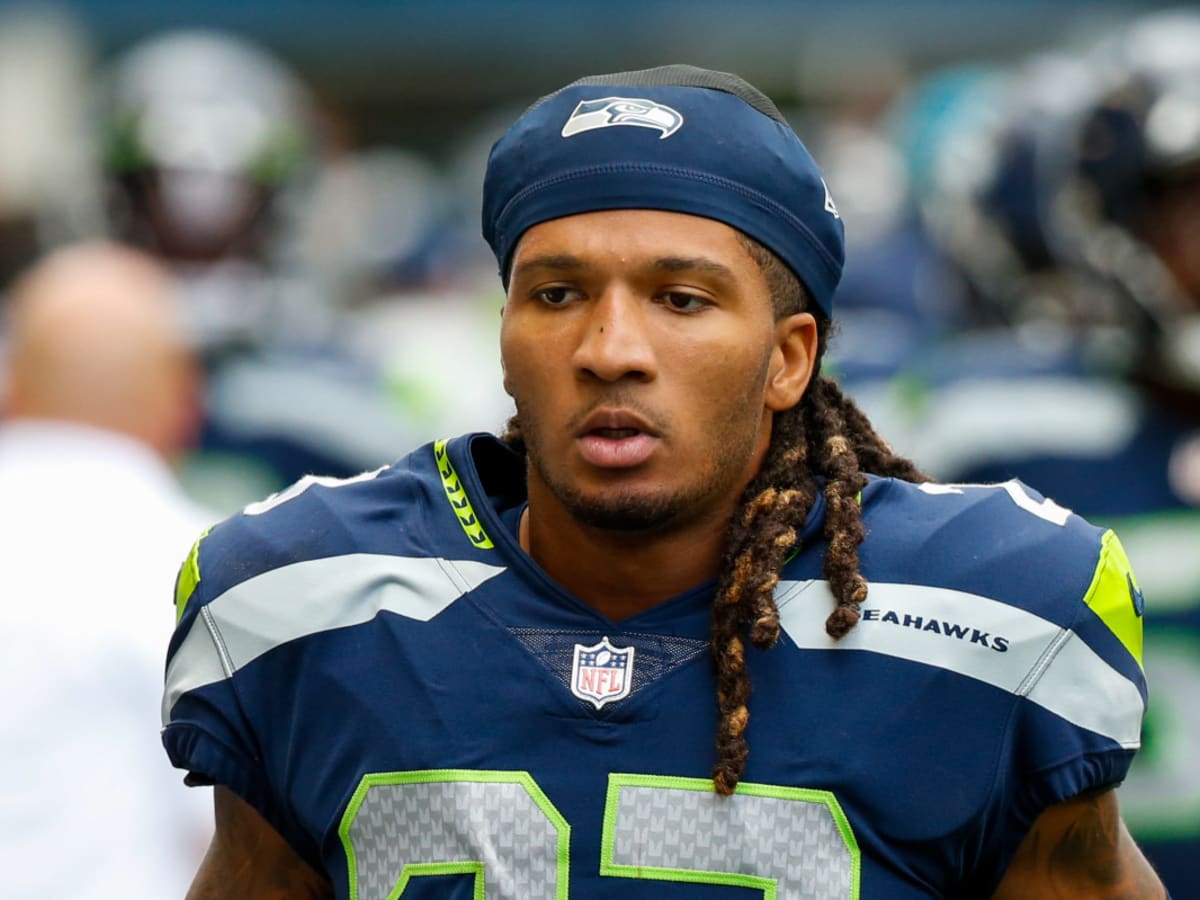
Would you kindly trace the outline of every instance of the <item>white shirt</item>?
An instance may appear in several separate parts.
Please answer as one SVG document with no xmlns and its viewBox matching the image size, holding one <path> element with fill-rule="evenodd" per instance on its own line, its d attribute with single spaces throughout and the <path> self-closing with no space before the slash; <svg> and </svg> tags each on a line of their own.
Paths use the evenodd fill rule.
<svg viewBox="0 0 1200 900">
<path fill-rule="evenodd" d="M 183 898 L 212 832 L 211 792 L 186 788 L 161 749 L 159 711 L 164 660 L 174 621 L 172 601 L 175 575 L 192 542 L 216 518 L 186 500 L 165 464 L 148 448 L 129 438 L 87 427 L 47 421 L 15 420 L 0 422 L 0 862 L 6 898 Z"/>
</svg>

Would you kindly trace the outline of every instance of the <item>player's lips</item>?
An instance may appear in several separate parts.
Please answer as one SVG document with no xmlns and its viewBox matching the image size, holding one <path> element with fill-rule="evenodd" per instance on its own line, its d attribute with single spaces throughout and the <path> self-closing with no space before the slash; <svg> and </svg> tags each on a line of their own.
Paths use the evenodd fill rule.
<svg viewBox="0 0 1200 900">
<path fill-rule="evenodd" d="M 586 418 L 576 437 L 584 461 L 601 468 L 630 468 L 644 463 L 653 452 L 660 439 L 659 433 L 642 418 L 634 413 L 621 410 L 598 410 Z"/>
</svg>

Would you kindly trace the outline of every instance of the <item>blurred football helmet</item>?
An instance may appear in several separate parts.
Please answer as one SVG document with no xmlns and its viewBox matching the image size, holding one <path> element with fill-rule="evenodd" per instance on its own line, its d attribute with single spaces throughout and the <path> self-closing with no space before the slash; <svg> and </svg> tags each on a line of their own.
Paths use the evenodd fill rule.
<svg viewBox="0 0 1200 900">
<path fill-rule="evenodd" d="M 1071 283 L 1061 275 L 1045 234 L 1045 157 L 1051 137 L 1080 106 L 1088 84 L 1083 64 L 1071 53 L 1059 52 L 1034 56 L 1008 68 L 969 68 L 946 71 L 925 90 L 935 89 L 924 101 L 945 123 L 927 140 L 921 167 L 915 170 L 914 194 L 924 225 L 935 245 L 950 260 L 968 295 L 966 325 L 971 328 L 1010 327 L 1022 334 L 1038 331 L 1044 337 L 1047 325 L 1060 331 L 1078 318 Z"/>
<path fill-rule="evenodd" d="M 1117 325 L 1129 332 L 1135 347 L 1133 364 L 1137 372 L 1173 388 L 1200 391 L 1200 11 L 1182 10 L 1150 14 L 1099 45 L 1090 58 L 1098 88 L 1076 119 L 1063 146 L 1061 175 L 1049 211 L 1048 230 L 1055 253 L 1067 264 L 1089 276 L 1096 292 L 1098 317 L 1108 308 Z"/>
<path fill-rule="evenodd" d="M 99 81 L 96 108 L 107 225 L 112 237 L 147 249 L 172 267 L 181 282 L 182 311 L 195 344 L 207 352 L 279 340 L 289 332 L 320 332 L 325 313 L 305 278 L 295 277 L 297 221 L 303 213 L 315 166 L 315 126 L 309 94 L 296 75 L 270 53 L 239 36 L 208 30 L 185 30 L 162 33 L 137 44 L 115 59 Z"/>
<path fill-rule="evenodd" d="M 102 159 L 110 189 L 108 198 L 111 224 L 117 236 L 152 250 L 171 261 L 206 262 L 234 257 L 255 259 L 268 253 L 280 192 L 303 167 L 309 155 L 311 129 L 306 92 L 296 78 L 278 59 L 242 38 L 214 31 L 190 30 L 165 33 L 136 45 L 115 61 L 101 95 Z"/>
</svg>

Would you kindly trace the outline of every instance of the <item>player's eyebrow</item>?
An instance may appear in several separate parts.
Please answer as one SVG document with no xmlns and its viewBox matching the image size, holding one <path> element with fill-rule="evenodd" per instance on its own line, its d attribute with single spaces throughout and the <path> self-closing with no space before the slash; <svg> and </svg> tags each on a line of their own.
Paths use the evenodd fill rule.
<svg viewBox="0 0 1200 900">
<path fill-rule="evenodd" d="M 583 270 L 590 268 L 589 264 L 578 257 L 571 254 L 545 254 L 523 260 L 515 266 L 512 274 L 513 278 L 534 270 L 545 270 L 563 272 L 571 272 Z"/>
<path fill-rule="evenodd" d="M 666 256 L 649 261 L 649 268 L 660 272 L 681 273 L 694 272 L 708 274 L 732 282 L 736 281 L 736 276 L 730 268 L 715 260 L 702 256 L 687 257 L 675 256 Z M 568 273 L 586 271 L 594 268 L 593 264 L 572 254 L 545 254 L 522 260 L 515 266 L 512 275 L 513 279 L 535 271 L 546 271 Z"/>
<path fill-rule="evenodd" d="M 653 267 L 657 270 L 671 272 L 700 272 L 717 276 L 730 281 L 736 281 L 736 277 L 733 271 L 722 263 L 707 257 L 672 257 L 661 257 L 653 262 Z"/>
</svg>

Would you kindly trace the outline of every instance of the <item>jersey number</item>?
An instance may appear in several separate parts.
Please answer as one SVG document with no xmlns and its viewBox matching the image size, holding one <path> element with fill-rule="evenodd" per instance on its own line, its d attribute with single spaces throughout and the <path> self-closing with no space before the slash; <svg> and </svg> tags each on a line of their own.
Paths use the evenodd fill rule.
<svg viewBox="0 0 1200 900">
<path fill-rule="evenodd" d="M 707 779 L 610 774 L 604 815 L 600 875 L 607 876 L 735 886 L 760 890 L 766 900 L 846 900 L 859 894 L 860 851 L 845 815 L 833 795 L 825 791 L 742 783 L 732 797 L 718 797 Z M 352 798 L 339 830 L 347 857 L 351 900 L 397 900 L 415 877 L 461 874 L 474 876 L 474 900 L 568 900 L 570 826 L 527 772 L 433 770 L 365 776 Z"/>
<path fill-rule="evenodd" d="M 1014 479 L 996 484 L 937 483 L 923 483 L 918 486 L 921 491 L 930 495 L 963 494 L 966 489 L 987 489 L 1004 491 L 1018 507 L 1046 521 L 1064 527 L 1072 512 L 1048 498 L 1037 501 L 1028 493 L 1024 485 Z"/>
</svg>

